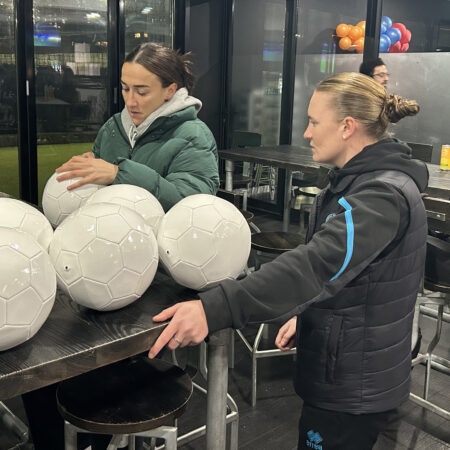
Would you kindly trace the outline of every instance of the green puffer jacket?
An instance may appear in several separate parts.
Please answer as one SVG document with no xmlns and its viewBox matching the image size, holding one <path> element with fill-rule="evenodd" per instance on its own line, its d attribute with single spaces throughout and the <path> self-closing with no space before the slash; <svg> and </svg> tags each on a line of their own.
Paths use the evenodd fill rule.
<svg viewBox="0 0 450 450">
<path fill-rule="evenodd" d="M 118 165 L 119 170 L 113 184 L 132 184 L 145 188 L 157 198 L 166 211 L 184 197 L 194 194 L 203 193 L 215 195 L 219 184 L 217 148 L 213 135 L 204 122 L 197 118 L 197 114 L 194 105 L 167 116 L 158 117 L 138 139 L 133 149 L 122 124 L 120 113 L 115 114 L 102 126 L 95 140 L 93 151 L 95 157 Z"/>
</svg>

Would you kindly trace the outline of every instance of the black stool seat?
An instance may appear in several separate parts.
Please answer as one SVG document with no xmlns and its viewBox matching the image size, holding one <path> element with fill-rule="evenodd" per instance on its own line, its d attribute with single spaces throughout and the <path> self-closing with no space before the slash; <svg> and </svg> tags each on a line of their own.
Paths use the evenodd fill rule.
<svg viewBox="0 0 450 450">
<path fill-rule="evenodd" d="M 65 420 L 78 427 L 94 433 L 109 434 L 131 434 L 154 429 L 162 425 L 173 425 L 174 420 L 184 412 L 187 403 L 192 394 L 192 380 L 181 368 L 162 360 L 156 359 L 151 360 L 141 356 L 112 364 L 64 381 L 59 384 L 56 395 L 59 412 Z"/>
<path fill-rule="evenodd" d="M 251 212 L 247 210 L 240 210 L 240 211 L 244 217 L 246 219 L 247 223 L 251 223 L 253 221 L 254 217 L 254 213 Z"/>
<path fill-rule="evenodd" d="M 437 283 L 433 281 L 427 280 L 425 277 L 424 282 L 424 287 L 429 290 L 432 291 L 448 294 L 450 293 L 450 285 L 439 283 Z"/>
<path fill-rule="evenodd" d="M 263 252 L 280 254 L 286 251 L 296 248 L 297 246 L 305 243 L 304 237 L 300 234 L 288 232 L 263 232 L 252 234 L 251 239 L 251 246 L 256 250 Z"/>
<path fill-rule="evenodd" d="M 320 193 L 321 191 L 321 189 L 317 187 L 313 186 L 300 186 L 298 189 L 299 194 L 310 197 L 314 197 Z"/>
</svg>

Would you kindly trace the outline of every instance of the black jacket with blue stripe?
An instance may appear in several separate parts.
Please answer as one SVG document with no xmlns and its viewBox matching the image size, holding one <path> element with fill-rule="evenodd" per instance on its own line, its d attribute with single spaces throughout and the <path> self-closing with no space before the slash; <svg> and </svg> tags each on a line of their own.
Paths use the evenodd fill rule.
<svg viewBox="0 0 450 450">
<path fill-rule="evenodd" d="M 320 408 L 358 414 L 386 411 L 398 406 L 408 398 L 410 381 L 411 330 L 415 302 L 424 267 L 427 229 L 425 212 L 420 194 L 426 187 L 428 175 L 425 163 L 411 159 L 409 147 L 393 139 L 385 139 L 364 149 L 341 169 L 333 169 L 330 173 L 330 185 L 318 195 L 312 208 L 306 244 L 283 254 L 243 280 L 226 282 L 200 295 L 206 314 L 210 332 L 227 327 L 241 328 L 250 323 L 283 321 L 297 314 L 297 357 L 296 390 L 304 401 Z"/>
</svg>

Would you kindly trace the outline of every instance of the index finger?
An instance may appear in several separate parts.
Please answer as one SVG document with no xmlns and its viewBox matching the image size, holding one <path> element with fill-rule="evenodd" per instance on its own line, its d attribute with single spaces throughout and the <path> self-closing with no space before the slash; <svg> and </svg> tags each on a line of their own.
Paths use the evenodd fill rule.
<svg viewBox="0 0 450 450">
<path fill-rule="evenodd" d="M 163 331 L 154 344 L 151 348 L 148 355 L 151 359 L 155 357 L 170 340 L 175 336 L 176 332 L 176 327 L 172 321 L 171 321 Z"/>
</svg>

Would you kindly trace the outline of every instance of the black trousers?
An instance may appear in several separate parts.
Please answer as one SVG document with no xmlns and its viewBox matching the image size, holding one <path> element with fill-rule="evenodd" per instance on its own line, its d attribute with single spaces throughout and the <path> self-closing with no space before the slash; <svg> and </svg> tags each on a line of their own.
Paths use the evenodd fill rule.
<svg viewBox="0 0 450 450">
<path fill-rule="evenodd" d="M 389 423 L 393 422 L 397 415 L 397 409 L 384 412 L 358 415 L 322 409 L 304 403 L 299 424 L 299 435 L 298 450 L 310 449 L 321 450 L 371 450 L 377 440 L 379 433 L 386 429 Z"/>
</svg>

